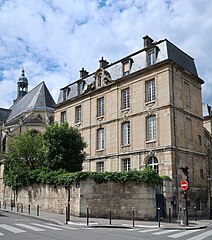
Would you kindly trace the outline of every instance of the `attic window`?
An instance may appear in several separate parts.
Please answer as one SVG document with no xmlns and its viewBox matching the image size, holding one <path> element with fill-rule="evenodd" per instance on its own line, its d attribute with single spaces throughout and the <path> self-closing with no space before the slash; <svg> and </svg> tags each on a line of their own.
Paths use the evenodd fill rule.
<svg viewBox="0 0 212 240">
<path fill-rule="evenodd" d="M 156 48 L 154 48 L 152 49 L 147 51 L 147 66 L 150 66 L 156 63 Z"/>
<path fill-rule="evenodd" d="M 78 81 L 78 94 L 82 94 L 84 86 L 84 81 L 80 81 L 79 83 Z"/>
<path fill-rule="evenodd" d="M 64 89 L 63 92 L 63 99 L 64 101 L 68 99 L 69 91 L 70 93 L 70 88 L 68 87 Z"/>
<path fill-rule="evenodd" d="M 100 73 L 97 78 L 97 87 L 102 87 L 103 85 L 103 77 L 102 73 Z"/>
<path fill-rule="evenodd" d="M 123 67 L 122 68 L 123 72 L 123 76 L 125 76 L 129 74 L 130 72 L 130 71 L 132 64 L 133 60 L 132 59 L 128 59 L 122 62 L 123 66 L 122 64 Z"/>
</svg>

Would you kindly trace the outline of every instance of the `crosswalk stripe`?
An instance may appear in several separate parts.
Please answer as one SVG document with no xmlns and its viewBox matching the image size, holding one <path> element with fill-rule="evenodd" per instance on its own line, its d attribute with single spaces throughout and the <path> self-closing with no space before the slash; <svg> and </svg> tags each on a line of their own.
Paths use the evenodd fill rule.
<svg viewBox="0 0 212 240">
<path fill-rule="evenodd" d="M 46 230 L 32 226 L 24 224 L 15 224 L 15 225 L 29 229 L 35 231 L 46 231 Z"/>
<path fill-rule="evenodd" d="M 143 230 L 139 231 L 139 232 L 144 233 L 148 232 L 159 231 L 159 229 L 147 229 Z"/>
<path fill-rule="evenodd" d="M 193 237 L 186 240 L 202 240 L 206 238 L 207 238 L 207 237 L 212 235 L 212 230 L 208 231 Z"/>
<path fill-rule="evenodd" d="M 11 232 L 16 233 L 21 233 L 26 232 L 26 231 L 13 227 L 6 224 L 0 224 L 0 228 L 2 228 Z"/>
<path fill-rule="evenodd" d="M 167 233 L 179 231 L 179 230 L 174 229 L 176 230 L 172 229 L 174 230 L 169 229 L 171 230 L 166 230 L 160 231 L 156 233 L 152 233 L 155 235 L 158 235 L 167 234 Z"/>
<path fill-rule="evenodd" d="M 48 225 L 61 228 L 66 229 L 74 230 L 78 230 L 78 228 L 75 228 L 67 226 L 63 226 L 50 223 L 45 223 Z"/>
<path fill-rule="evenodd" d="M 192 230 L 188 230 L 178 233 L 171 235 L 170 235 L 167 237 L 173 238 L 177 238 L 185 236 L 190 234 L 193 233 L 200 231 L 202 231 L 202 229 L 196 229 Z"/>
<path fill-rule="evenodd" d="M 49 229 L 54 230 L 63 230 L 57 227 L 48 226 L 36 223 L 31 223 L 34 225 L 38 226 Z"/>
</svg>

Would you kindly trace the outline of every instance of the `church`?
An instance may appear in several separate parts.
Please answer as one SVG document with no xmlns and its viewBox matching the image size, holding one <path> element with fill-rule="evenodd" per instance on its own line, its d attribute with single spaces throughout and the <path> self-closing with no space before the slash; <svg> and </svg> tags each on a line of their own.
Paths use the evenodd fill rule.
<svg viewBox="0 0 212 240">
<path fill-rule="evenodd" d="M 0 152 L 3 153 L 6 151 L 6 146 L 9 139 L 21 133 L 29 130 L 33 131 L 37 133 L 42 132 L 46 129 L 46 126 L 54 121 L 54 108 L 55 102 L 50 93 L 44 81 L 33 88 L 32 90 L 28 91 L 28 80 L 25 75 L 25 71 L 23 68 L 21 75 L 18 80 L 17 85 L 17 96 L 12 105 L 9 109 L 0 108 Z"/>
</svg>

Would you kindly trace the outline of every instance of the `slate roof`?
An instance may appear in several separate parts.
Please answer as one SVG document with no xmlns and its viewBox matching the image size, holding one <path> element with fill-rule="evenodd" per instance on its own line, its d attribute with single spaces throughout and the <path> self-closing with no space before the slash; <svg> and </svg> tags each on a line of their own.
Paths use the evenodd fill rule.
<svg viewBox="0 0 212 240">
<path fill-rule="evenodd" d="M 22 98 L 14 104 L 11 108 L 11 112 L 6 122 L 6 124 L 7 124 L 15 118 L 21 115 L 22 113 L 27 112 L 38 110 L 45 111 L 49 111 L 53 112 L 54 108 L 55 102 L 46 86 L 44 82 L 42 82 L 29 92 Z"/>
<path fill-rule="evenodd" d="M 200 83 L 204 83 L 204 81 L 198 77 L 198 75 L 194 61 L 194 59 L 173 44 L 166 39 L 157 42 L 153 42 L 150 46 L 144 48 L 121 59 L 111 64 L 104 68 L 109 74 L 112 80 L 114 81 L 118 80 L 123 77 L 123 69 L 122 62 L 127 59 L 131 58 L 133 63 L 130 70 L 130 74 L 149 67 L 147 65 L 146 51 L 151 48 L 157 48 L 157 56 L 156 60 L 155 65 L 161 62 L 169 60 L 177 64 L 193 75 L 199 79 Z M 77 90 L 77 86 L 79 79 L 78 80 L 60 89 L 60 94 L 58 99 L 57 104 L 64 102 L 63 93 L 65 88 L 69 88 L 69 93 L 65 100 L 71 99 L 79 95 Z M 95 71 L 82 79 L 85 83 L 85 91 L 87 86 L 94 81 L 94 77 Z"/>
<path fill-rule="evenodd" d="M 2 121 L 2 123 L 6 121 L 11 111 L 12 110 L 1 108 L 0 109 L 0 124 Z"/>
</svg>

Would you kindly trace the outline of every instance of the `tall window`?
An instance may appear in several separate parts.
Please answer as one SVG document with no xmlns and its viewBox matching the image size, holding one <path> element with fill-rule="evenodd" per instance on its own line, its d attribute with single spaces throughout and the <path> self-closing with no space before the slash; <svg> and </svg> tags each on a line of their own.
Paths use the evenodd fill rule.
<svg viewBox="0 0 212 240">
<path fill-rule="evenodd" d="M 99 172 L 104 172 L 104 162 L 97 162 L 96 165 L 96 171 Z"/>
<path fill-rule="evenodd" d="M 81 121 L 81 104 L 79 107 L 78 105 L 75 109 L 75 123 L 80 123 Z"/>
<path fill-rule="evenodd" d="M 154 101 L 156 99 L 155 92 L 155 79 L 151 79 L 153 80 L 146 81 L 145 85 L 146 84 L 145 88 L 146 92 L 146 102 Z"/>
<path fill-rule="evenodd" d="M 191 101 L 190 97 L 191 99 L 190 92 L 190 85 L 189 84 L 185 82 L 184 85 L 184 89 L 185 103 L 188 105 L 190 105 Z"/>
<path fill-rule="evenodd" d="M 105 115 L 104 114 L 104 97 L 100 97 L 102 98 L 97 99 L 97 117 Z"/>
<path fill-rule="evenodd" d="M 103 79 L 102 74 L 99 74 L 97 78 L 97 87 L 102 87 L 103 85 Z"/>
<path fill-rule="evenodd" d="M 156 116 L 154 115 L 152 116 L 150 116 L 146 118 L 146 139 L 147 141 L 156 140 Z"/>
<path fill-rule="evenodd" d="M 130 61 L 126 61 L 128 62 L 124 62 L 123 65 L 123 74 L 124 76 L 129 74 L 130 68 Z"/>
<path fill-rule="evenodd" d="M 97 150 L 100 150 L 104 149 L 104 128 L 99 128 L 97 131 Z"/>
<path fill-rule="evenodd" d="M 156 49 L 152 49 L 152 50 L 147 52 L 147 66 L 151 66 L 151 65 L 155 64 L 156 60 Z"/>
<path fill-rule="evenodd" d="M 129 88 L 125 88 L 127 89 L 123 89 L 121 92 L 121 105 L 122 109 L 126 109 L 130 107 L 130 92 Z"/>
<path fill-rule="evenodd" d="M 79 82 L 77 87 L 78 87 L 77 91 L 78 89 L 78 94 L 81 94 L 83 91 L 84 86 L 84 82 L 82 81 L 80 82 Z"/>
<path fill-rule="evenodd" d="M 66 111 L 62 111 L 64 112 L 61 112 L 61 123 L 63 123 L 67 121 Z"/>
<path fill-rule="evenodd" d="M 123 122 L 121 126 L 122 130 L 121 128 L 122 134 L 122 144 L 123 146 L 131 144 L 130 143 L 130 122 L 124 122 L 124 124 Z"/>
<path fill-rule="evenodd" d="M 131 163 L 129 158 L 127 159 L 123 159 L 122 162 L 122 167 L 123 171 L 127 171 L 131 170 Z"/>
<path fill-rule="evenodd" d="M 149 158 L 147 162 L 147 167 L 149 167 L 155 170 L 156 173 L 159 173 L 158 161 L 156 157 L 153 156 Z"/>
</svg>

